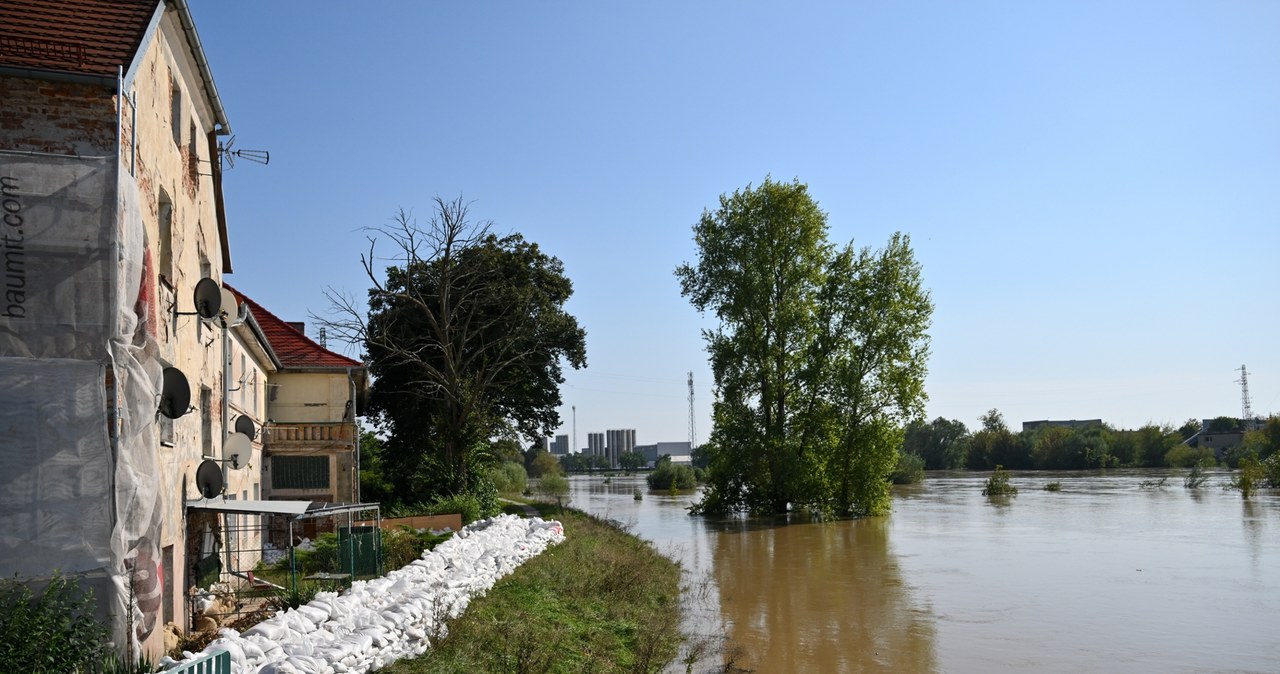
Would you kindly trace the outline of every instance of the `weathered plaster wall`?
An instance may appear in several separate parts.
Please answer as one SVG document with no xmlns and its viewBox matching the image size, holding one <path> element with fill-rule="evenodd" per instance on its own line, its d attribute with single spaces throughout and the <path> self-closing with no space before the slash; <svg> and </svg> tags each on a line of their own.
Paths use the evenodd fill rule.
<svg viewBox="0 0 1280 674">
<path fill-rule="evenodd" d="M 323 373 L 280 373 L 273 378 L 273 384 L 277 385 L 269 403 L 268 417 L 277 422 L 288 423 L 318 423 L 343 421 L 347 402 L 350 398 L 350 383 L 345 372 L 331 374 Z"/>
</svg>

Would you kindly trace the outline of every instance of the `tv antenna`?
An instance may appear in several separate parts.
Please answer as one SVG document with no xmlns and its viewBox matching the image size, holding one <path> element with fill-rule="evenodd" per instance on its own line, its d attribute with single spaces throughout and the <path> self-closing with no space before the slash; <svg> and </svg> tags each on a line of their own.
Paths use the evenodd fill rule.
<svg viewBox="0 0 1280 674">
<path fill-rule="evenodd" d="M 218 151 L 220 160 L 226 169 L 234 168 L 236 159 L 242 159 L 263 165 L 268 165 L 270 160 L 270 151 L 250 149 L 233 149 L 236 137 L 231 135 L 225 143 L 219 142 Z"/>
</svg>

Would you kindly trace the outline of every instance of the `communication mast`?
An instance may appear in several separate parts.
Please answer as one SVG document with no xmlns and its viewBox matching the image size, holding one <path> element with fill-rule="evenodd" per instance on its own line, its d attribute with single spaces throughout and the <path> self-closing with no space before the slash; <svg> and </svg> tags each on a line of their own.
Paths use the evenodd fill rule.
<svg viewBox="0 0 1280 674">
<path fill-rule="evenodd" d="M 693 373 L 689 370 L 687 379 L 688 387 L 689 417 L 689 431 L 690 451 L 697 449 L 694 398 L 694 392 Z"/>
<path fill-rule="evenodd" d="M 1241 419 L 1242 423 L 1246 423 L 1253 418 L 1250 395 L 1248 389 L 1247 373 L 1246 366 L 1242 364 L 1240 368 L 1241 376 L 1237 383 L 1241 384 L 1242 396 L 1242 415 Z"/>
</svg>

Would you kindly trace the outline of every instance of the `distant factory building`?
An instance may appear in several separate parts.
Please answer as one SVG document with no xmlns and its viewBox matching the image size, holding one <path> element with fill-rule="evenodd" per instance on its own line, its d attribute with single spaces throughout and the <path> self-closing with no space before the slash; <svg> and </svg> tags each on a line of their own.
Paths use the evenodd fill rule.
<svg viewBox="0 0 1280 674">
<path fill-rule="evenodd" d="M 569 435 L 556 435 L 553 444 L 552 442 L 551 452 L 553 455 L 562 456 L 568 454 L 569 448 Z"/>
<path fill-rule="evenodd" d="M 639 445 L 634 448 L 643 455 L 650 466 L 656 464 L 657 459 L 665 455 L 670 455 L 674 464 L 691 464 L 691 444 L 687 441 L 681 442 L 661 442 L 649 445 Z"/>
<path fill-rule="evenodd" d="M 587 454 L 590 456 L 605 456 L 606 447 L 605 434 L 601 432 L 588 433 L 588 441 Z"/>
<path fill-rule="evenodd" d="M 1024 421 L 1022 425 L 1023 432 L 1036 430 L 1042 427 L 1049 426 L 1057 426 L 1075 429 L 1098 425 L 1102 425 L 1103 421 L 1100 419 L 1093 419 L 1089 420 L 1050 420 Z"/>
<path fill-rule="evenodd" d="M 606 431 L 606 457 L 611 466 L 617 466 L 619 458 L 623 453 L 634 450 L 636 443 L 636 429 L 615 429 Z"/>
</svg>

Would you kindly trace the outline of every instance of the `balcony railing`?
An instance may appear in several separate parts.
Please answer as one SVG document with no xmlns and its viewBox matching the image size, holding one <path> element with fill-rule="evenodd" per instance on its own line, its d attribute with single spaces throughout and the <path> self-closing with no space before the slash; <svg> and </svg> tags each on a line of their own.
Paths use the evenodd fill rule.
<svg viewBox="0 0 1280 674">
<path fill-rule="evenodd" d="M 268 435 L 265 445 L 268 449 L 305 446 L 313 448 L 326 447 L 354 447 L 354 425 L 348 422 L 330 422 L 328 423 L 272 423 L 267 427 Z"/>
</svg>

